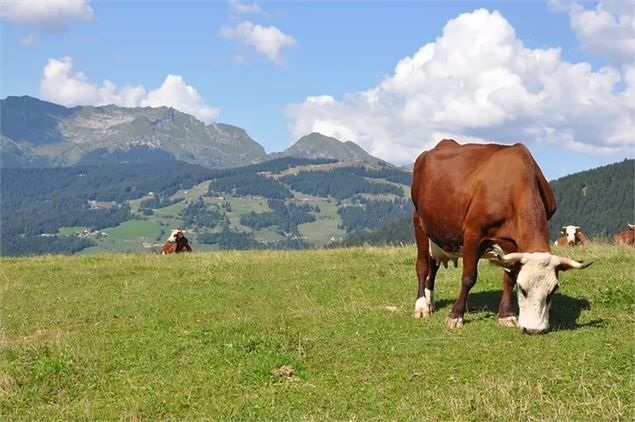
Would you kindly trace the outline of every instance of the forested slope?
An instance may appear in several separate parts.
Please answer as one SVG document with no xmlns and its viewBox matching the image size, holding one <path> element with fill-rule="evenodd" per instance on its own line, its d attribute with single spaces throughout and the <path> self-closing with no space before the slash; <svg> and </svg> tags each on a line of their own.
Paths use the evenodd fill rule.
<svg viewBox="0 0 635 422">
<path fill-rule="evenodd" d="M 634 223 L 635 173 L 635 162 L 633 159 L 570 175 L 550 182 L 559 207 L 550 222 L 550 230 L 552 238 L 556 237 L 561 226 L 568 225 L 578 225 L 588 236 L 606 238 L 617 232 L 625 229 L 627 223 Z"/>
</svg>

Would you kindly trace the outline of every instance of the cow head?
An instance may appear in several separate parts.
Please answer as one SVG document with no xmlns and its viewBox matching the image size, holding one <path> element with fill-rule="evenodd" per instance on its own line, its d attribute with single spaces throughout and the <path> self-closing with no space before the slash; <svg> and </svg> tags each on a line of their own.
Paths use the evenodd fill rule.
<svg viewBox="0 0 635 422">
<path fill-rule="evenodd" d="M 505 254 L 499 246 L 495 244 L 494 251 L 503 267 L 511 267 L 519 265 L 516 282 L 518 289 L 517 293 L 519 309 L 518 324 L 524 333 L 533 334 L 545 333 L 549 327 L 549 312 L 553 296 L 559 287 L 558 272 L 573 269 L 583 269 L 590 266 L 592 262 L 583 263 L 564 257 L 553 255 L 547 252 L 524 253 L 520 252 Z"/>
<path fill-rule="evenodd" d="M 577 226 L 570 225 L 568 226 L 563 226 L 560 231 L 562 235 L 567 237 L 567 245 L 574 245 L 583 241 L 584 234 L 583 236 L 581 229 Z"/>
<path fill-rule="evenodd" d="M 172 230 L 170 235 L 168 239 L 167 238 L 167 242 L 173 243 L 177 242 L 177 239 L 183 236 L 182 231 L 178 229 L 173 229 L 175 230 Z"/>
</svg>

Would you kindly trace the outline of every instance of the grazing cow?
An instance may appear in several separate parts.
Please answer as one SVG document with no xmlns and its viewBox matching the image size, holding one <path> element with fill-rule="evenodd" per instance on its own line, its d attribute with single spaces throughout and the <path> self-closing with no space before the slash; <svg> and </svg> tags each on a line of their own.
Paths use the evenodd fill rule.
<svg viewBox="0 0 635 422">
<path fill-rule="evenodd" d="M 560 231 L 560 235 L 554 243 L 555 246 L 570 246 L 583 245 L 588 242 L 586 237 L 579 227 L 570 225 L 568 226 L 563 226 Z"/>
<path fill-rule="evenodd" d="M 462 326 L 468 292 L 476 282 L 478 260 L 483 257 L 490 259 L 505 267 L 502 298 L 498 310 L 499 323 L 504 326 L 519 326 L 527 333 L 542 333 L 548 330 L 551 299 L 558 287 L 558 273 L 572 268 L 579 269 L 588 267 L 591 263 L 581 263 L 568 258 L 551 255 L 549 245 L 548 220 L 557 208 L 551 188 L 525 145 L 470 144 L 460 145 L 455 140 L 442 140 L 435 148 L 420 155 L 415 163 L 411 193 L 415 209 L 413 219 L 418 250 L 416 268 L 419 281 L 418 296 L 415 306 L 415 317 L 428 316 L 434 309 L 434 281 L 440 263 L 463 258 L 460 294 L 453 306 L 446 322 L 449 328 Z M 512 290 L 517 283 L 519 314 L 517 319 L 512 307 Z"/>
<path fill-rule="evenodd" d="M 164 245 L 161 249 L 160 254 L 164 255 L 172 253 L 191 252 L 192 250 L 188 243 L 188 239 L 186 238 L 181 230 L 176 229 L 171 231 L 171 234 Z"/>
<path fill-rule="evenodd" d="M 612 237 L 612 244 L 621 244 L 635 246 L 635 225 L 629 224 L 628 223 L 629 229 L 625 230 L 616 234 Z"/>
</svg>

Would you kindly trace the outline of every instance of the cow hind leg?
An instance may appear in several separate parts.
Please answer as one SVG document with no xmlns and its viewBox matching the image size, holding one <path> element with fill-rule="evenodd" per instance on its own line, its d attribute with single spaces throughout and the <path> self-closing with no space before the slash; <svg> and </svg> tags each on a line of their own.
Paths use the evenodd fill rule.
<svg viewBox="0 0 635 422">
<path fill-rule="evenodd" d="M 429 241 L 427 236 L 421 227 L 419 219 L 415 212 L 413 216 L 413 223 L 418 252 L 417 253 L 416 269 L 418 280 L 418 291 L 414 314 L 415 318 L 421 318 L 428 317 L 435 310 L 434 299 L 434 278 L 439 265 L 429 257 Z"/>
<path fill-rule="evenodd" d="M 516 282 L 516 274 L 505 271 L 503 283 L 503 291 L 499 307 L 498 315 L 499 319 L 499 324 L 504 327 L 517 327 L 518 323 L 517 317 L 513 309 L 513 288 Z"/>
</svg>

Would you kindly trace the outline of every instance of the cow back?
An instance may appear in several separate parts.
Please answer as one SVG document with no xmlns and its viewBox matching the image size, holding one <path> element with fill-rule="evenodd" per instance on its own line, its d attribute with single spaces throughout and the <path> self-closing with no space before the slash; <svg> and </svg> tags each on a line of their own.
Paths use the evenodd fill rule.
<svg viewBox="0 0 635 422">
<path fill-rule="evenodd" d="M 631 245 L 635 245 L 635 230 L 630 229 L 620 232 L 613 236 L 612 241 L 612 243 L 617 244 Z"/>
<path fill-rule="evenodd" d="M 461 245 L 466 230 L 480 233 L 482 237 L 510 241 L 525 251 L 549 251 L 547 220 L 555 213 L 556 205 L 550 186 L 529 152 L 523 145 L 471 144 L 460 145 L 452 140 L 443 140 L 435 148 L 420 155 L 416 161 L 413 173 L 412 198 L 423 228 L 433 241 L 448 250 Z"/>
</svg>

